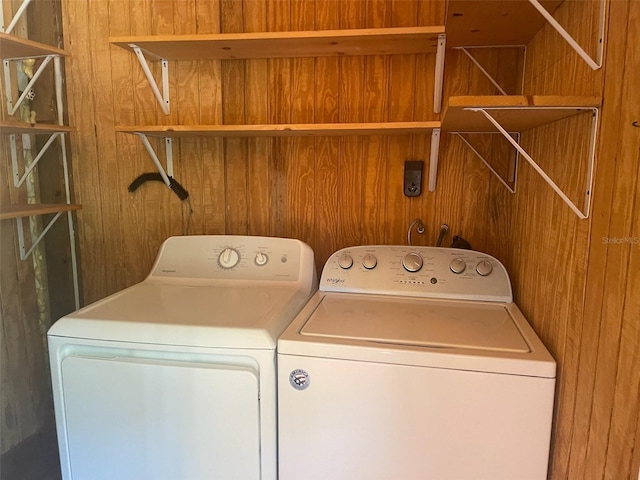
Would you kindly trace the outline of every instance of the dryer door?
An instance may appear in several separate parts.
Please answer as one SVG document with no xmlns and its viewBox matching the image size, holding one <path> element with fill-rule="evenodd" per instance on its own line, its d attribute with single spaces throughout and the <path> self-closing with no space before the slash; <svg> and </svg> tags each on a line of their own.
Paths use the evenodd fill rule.
<svg viewBox="0 0 640 480">
<path fill-rule="evenodd" d="M 62 359 L 63 410 L 71 476 L 72 480 L 139 480 L 144 479 L 165 480 L 188 479 L 260 479 L 259 383 L 256 369 L 246 365 L 130 356 L 107 356 L 103 353 L 99 356 L 78 353 Z"/>
</svg>

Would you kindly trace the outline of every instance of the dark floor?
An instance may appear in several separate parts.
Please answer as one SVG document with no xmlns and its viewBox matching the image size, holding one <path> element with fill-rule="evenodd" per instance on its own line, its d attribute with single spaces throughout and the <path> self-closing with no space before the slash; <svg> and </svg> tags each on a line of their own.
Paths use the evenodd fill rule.
<svg viewBox="0 0 640 480">
<path fill-rule="evenodd" d="M 0 480 L 61 480 L 60 468 L 56 435 L 54 430 L 33 435 L 1 456 L 0 463 Z"/>
</svg>

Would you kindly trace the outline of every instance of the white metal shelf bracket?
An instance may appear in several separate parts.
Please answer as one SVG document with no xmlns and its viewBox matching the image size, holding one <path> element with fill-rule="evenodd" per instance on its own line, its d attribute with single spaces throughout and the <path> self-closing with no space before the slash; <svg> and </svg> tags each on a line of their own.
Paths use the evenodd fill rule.
<svg viewBox="0 0 640 480">
<path fill-rule="evenodd" d="M 50 63 L 52 59 L 59 57 L 58 55 L 48 55 L 43 57 L 31 57 L 34 58 L 45 58 L 42 62 L 18 99 L 14 105 L 12 97 L 12 85 L 10 68 L 11 60 L 24 60 L 21 58 L 12 58 L 3 60 L 4 71 L 6 90 L 5 94 L 7 101 L 8 115 L 13 116 L 21 104 L 29 94 L 29 93 L 42 73 L 45 67 Z"/>
<path fill-rule="evenodd" d="M 173 175 L 172 146 L 172 141 L 171 137 L 164 137 L 167 167 L 165 171 L 153 147 L 150 143 L 146 135 L 142 133 L 137 133 L 161 176 L 167 187 L 171 188 L 171 183 L 170 179 Z"/>
<path fill-rule="evenodd" d="M 430 192 L 434 192 L 436 187 L 438 166 L 439 150 L 439 145 L 440 139 L 441 129 L 437 128 L 432 129 L 431 142 L 430 153 L 429 176 L 429 182 L 428 189 Z"/>
<path fill-rule="evenodd" d="M 506 139 L 562 199 L 580 219 L 584 219 L 588 218 L 590 211 L 594 164 L 595 160 L 596 135 L 599 109 L 590 107 L 538 107 L 540 109 L 569 109 L 573 110 L 580 109 L 588 110 L 592 112 L 592 125 L 589 152 L 589 162 L 586 177 L 586 183 L 584 209 L 580 210 L 520 145 L 511 136 L 489 112 L 490 108 L 466 108 L 465 110 L 482 113 Z M 523 109 L 535 109 L 536 107 L 523 107 Z"/>
<path fill-rule="evenodd" d="M 162 71 L 162 92 L 161 94 L 157 83 L 152 73 L 146 58 L 142 49 L 134 44 L 129 44 L 136 55 L 156 99 L 165 115 L 169 115 L 170 111 L 169 86 L 168 63 L 169 62 L 165 59 L 160 58 Z"/>
<path fill-rule="evenodd" d="M 451 132 L 463 141 L 468 147 L 484 164 L 497 178 L 507 189 L 512 194 L 516 192 L 517 176 L 517 161 L 519 152 L 517 150 L 513 162 L 513 168 L 509 179 L 513 184 L 513 186 L 509 185 L 475 147 L 463 136 L 465 132 Z M 516 136 L 516 141 L 519 145 L 520 137 L 520 133 L 514 133 Z M 477 132 L 469 132 L 472 133 L 479 133 Z"/>
<path fill-rule="evenodd" d="M 22 4 L 21 4 L 6 28 L 5 28 L 3 12 L 0 6 L 0 31 L 9 34 L 13 29 L 26 9 L 29 4 L 30 4 L 32 0 L 23 0 Z"/>
<path fill-rule="evenodd" d="M 606 14 L 606 0 L 600 0 L 600 13 L 597 51 L 595 60 L 589 55 L 549 12 L 542 6 L 538 0 L 528 0 L 532 5 L 567 42 L 574 51 L 594 70 L 601 68 L 602 64 L 604 37 Z"/>
<path fill-rule="evenodd" d="M 24 238 L 23 220 L 20 216 L 16 219 L 18 227 L 18 236 L 20 252 L 20 256 L 21 260 L 25 260 L 29 258 L 33 251 L 46 234 L 63 212 L 57 212 L 47 225 L 38 236 L 38 237 L 33 240 L 31 246 L 28 251 L 26 250 Z"/>
<path fill-rule="evenodd" d="M 440 113 L 442 106 L 442 95 L 443 90 L 444 68 L 446 40 L 446 34 L 439 34 L 436 55 L 434 91 L 434 113 Z"/>
<path fill-rule="evenodd" d="M 502 95 L 508 95 L 508 93 L 501 87 L 497 81 L 480 63 L 468 50 L 473 48 L 474 49 L 483 48 L 481 49 L 492 48 L 522 48 L 526 57 L 526 45 L 503 46 L 499 45 L 498 46 L 466 47 L 455 47 L 452 49 L 462 51 L 479 70 L 490 82 L 498 91 Z M 524 88 L 524 70 L 526 62 L 522 61 L 522 70 L 521 74 L 522 78 L 521 90 Z"/>
<path fill-rule="evenodd" d="M 16 136 L 15 134 L 10 134 L 10 147 L 12 163 L 13 177 L 13 183 L 16 188 L 21 186 L 31 172 L 36 166 L 51 145 L 52 145 L 56 138 L 61 138 L 61 141 L 64 142 L 64 132 L 56 132 L 58 133 L 53 133 L 39 151 L 34 159 L 26 168 L 22 176 L 21 177 L 18 168 L 18 160 Z M 23 144 L 26 142 L 30 142 L 30 137 L 27 135 L 23 135 Z"/>
</svg>

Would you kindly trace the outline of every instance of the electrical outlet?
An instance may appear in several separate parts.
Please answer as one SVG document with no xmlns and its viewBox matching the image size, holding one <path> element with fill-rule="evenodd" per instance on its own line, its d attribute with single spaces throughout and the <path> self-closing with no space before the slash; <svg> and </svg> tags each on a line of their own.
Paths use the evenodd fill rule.
<svg viewBox="0 0 640 480">
<path fill-rule="evenodd" d="M 408 197 L 415 197 L 421 195 L 422 183 L 423 161 L 405 161 L 404 180 L 404 195 Z"/>
</svg>

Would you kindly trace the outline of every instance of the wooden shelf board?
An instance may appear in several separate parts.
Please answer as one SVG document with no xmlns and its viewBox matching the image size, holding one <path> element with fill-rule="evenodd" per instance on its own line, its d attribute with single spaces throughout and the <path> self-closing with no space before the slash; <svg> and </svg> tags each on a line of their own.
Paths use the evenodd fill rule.
<svg viewBox="0 0 640 480">
<path fill-rule="evenodd" d="M 0 121 L 0 134 L 49 134 L 61 132 L 69 132 L 76 131 L 74 127 L 64 125 L 44 124 L 33 124 L 10 121 Z"/>
<path fill-rule="evenodd" d="M 468 46 L 526 45 L 547 21 L 527 0 L 516 1 L 512 0 L 449 0 L 446 19 L 447 47 Z M 552 14 L 564 0 L 542 0 L 541 4 Z"/>
<path fill-rule="evenodd" d="M 432 53 L 436 51 L 438 35 L 445 32 L 443 27 L 417 27 L 306 31 L 184 35 L 170 35 L 123 37 L 110 37 L 110 43 L 129 50 L 133 43 L 156 57 L 172 60 L 221 59 L 309 57 L 326 56 L 403 54 L 422 53 Z"/>
<path fill-rule="evenodd" d="M 48 45 L 0 32 L 0 58 L 4 59 L 23 58 L 30 58 L 53 54 L 64 56 L 68 54 L 65 51 L 56 47 Z"/>
<path fill-rule="evenodd" d="M 81 209 L 81 205 L 77 204 L 16 204 L 12 205 L 4 205 L 0 207 L 0 220 L 18 218 L 24 217 L 70 211 Z"/>
<path fill-rule="evenodd" d="M 491 123 L 482 113 L 466 110 L 470 108 L 485 108 L 508 132 L 520 132 L 578 114 L 588 109 L 599 107 L 601 103 L 600 97 L 554 96 L 461 96 L 459 97 L 450 97 L 448 105 L 443 113 L 442 130 L 456 132 L 497 132 L 496 128 Z"/>
<path fill-rule="evenodd" d="M 423 122 L 356 123 L 299 124 L 228 125 L 132 126 L 115 127 L 117 131 L 124 133 L 142 133 L 149 136 L 162 137 L 191 137 L 195 136 L 218 137 L 280 137 L 313 136 L 381 135 L 408 134 L 421 134 L 440 127 L 440 122 L 434 121 L 427 121 Z"/>
</svg>

